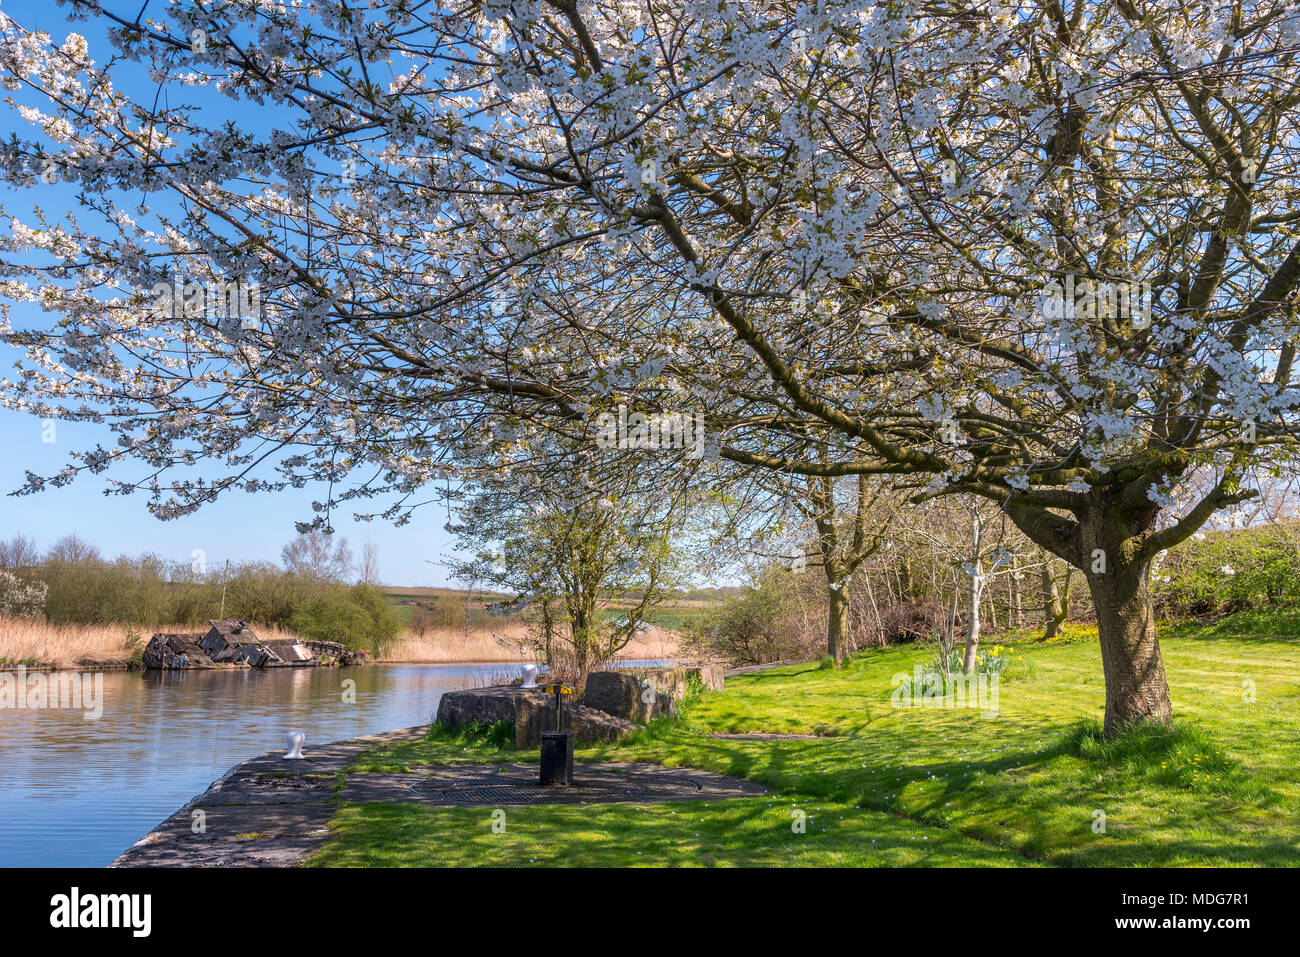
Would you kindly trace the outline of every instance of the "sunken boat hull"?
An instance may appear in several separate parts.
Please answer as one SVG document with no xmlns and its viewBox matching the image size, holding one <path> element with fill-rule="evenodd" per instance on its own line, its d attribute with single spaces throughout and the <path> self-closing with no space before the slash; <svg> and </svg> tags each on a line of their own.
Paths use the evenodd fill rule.
<svg viewBox="0 0 1300 957">
<path fill-rule="evenodd" d="M 243 667 L 262 669 L 270 668 L 360 664 L 366 661 L 366 652 L 352 651 L 338 643 L 326 641 L 263 640 L 256 636 L 246 622 L 234 618 L 210 622 L 210 630 L 198 633 L 158 633 L 152 637 L 143 654 L 143 666 L 150 670 L 193 670 Z"/>
</svg>

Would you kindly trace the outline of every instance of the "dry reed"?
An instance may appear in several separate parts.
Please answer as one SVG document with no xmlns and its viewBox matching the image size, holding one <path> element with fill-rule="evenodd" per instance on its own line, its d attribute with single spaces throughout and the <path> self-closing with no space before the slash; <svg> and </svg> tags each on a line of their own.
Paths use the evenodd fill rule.
<svg viewBox="0 0 1300 957">
<path fill-rule="evenodd" d="M 133 631 L 145 644 L 155 632 L 176 633 L 197 633 L 207 629 L 202 626 L 172 625 L 145 627 L 115 624 L 79 625 L 55 625 L 36 619 L 2 618 L 0 622 L 0 657 L 5 663 L 34 662 L 40 665 L 70 668 L 87 663 L 124 666 L 130 659 L 132 651 L 128 644 L 128 632 Z M 297 635 L 274 626 L 254 625 L 252 630 L 259 638 L 299 640 Z"/>
<path fill-rule="evenodd" d="M 516 663 L 536 660 L 536 656 L 528 647 L 527 627 L 520 622 L 504 622 L 491 631 L 471 629 L 467 635 L 464 630 L 447 628 L 430 630 L 423 635 L 405 632 L 380 656 L 380 660 L 409 663 L 467 663 L 472 662 L 501 663 Z M 636 636 L 617 656 L 618 661 L 675 658 L 678 653 L 678 639 L 676 633 L 653 627 L 644 634 Z M 493 632 L 528 650 L 522 655 L 501 644 L 493 636 Z"/>
<path fill-rule="evenodd" d="M 196 633 L 206 630 L 201 626 L 171 625 L 146 627 L 117 624 L 77 625 L 52 625 L 37 619 L 0 619 L 0 663 L 32 662 L 62 668 L 77 667 L 85 662 L 110 665 L 126 665 L 133 653 L 128 644 L 128 631 L 133 631 L 145 643 L 155 633 Z M 434 629 L 422 635 L 405 632 L 378 657 L 382 661 L 410 663 L 515 663 L 537 659 L 530 649 L 522 655 L 495 640 L 492 631 L 521 647 L 528 648 L 527 628 L 518 622 L 501 622 L 493 631 L 482 630 Z M 670 630 L 654 628 L 638 636 L 614 658 L 614 663 L 632 660 L 678 658 L 679 652 L 678 636 Z M 299 640 L 298 635 L 274 626 L 252 624 L 252 630 L 259 638 Z"/>
</svg>

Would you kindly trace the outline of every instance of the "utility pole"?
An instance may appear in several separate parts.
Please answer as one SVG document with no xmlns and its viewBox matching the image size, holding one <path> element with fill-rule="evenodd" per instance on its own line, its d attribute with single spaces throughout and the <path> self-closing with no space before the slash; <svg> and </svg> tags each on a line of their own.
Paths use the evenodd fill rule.
<svg viewBox="0 0 1300 957">
<path fill-rule="evenodd" d="M 224 620 L 224 606 L 226 598 L 226 588 L 228 580 L 229 562 L 226 558 L 223 576 L 223 586 L 220 607 L 219 620 Z"/>
</svg>

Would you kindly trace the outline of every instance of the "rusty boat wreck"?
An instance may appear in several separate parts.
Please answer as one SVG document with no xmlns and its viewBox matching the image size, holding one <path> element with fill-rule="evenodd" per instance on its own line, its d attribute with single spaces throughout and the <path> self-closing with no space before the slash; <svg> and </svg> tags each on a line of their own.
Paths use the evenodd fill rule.
<svg viewBox="0 0 1300 957">
<path fill-rule="evenodd" d="M 336 642 L 316 640 L 259 639 L 246 622 L 236 619 L 211 620 L 208 632 L 186 633 L 158 633 L 153 635 L 143 654 L 143 666 L 150 670 L 183 670 L 245 667 L 249 668 L 310 667 L 325 665 L 352 665 L 364 663 L 367 659 L 365 651 L 353 651 Z"/>
</svg>

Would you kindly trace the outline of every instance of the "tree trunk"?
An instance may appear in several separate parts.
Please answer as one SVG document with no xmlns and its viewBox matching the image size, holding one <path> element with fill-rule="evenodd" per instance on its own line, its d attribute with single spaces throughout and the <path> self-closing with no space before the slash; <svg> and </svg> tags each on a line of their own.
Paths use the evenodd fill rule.
<svg viewBox="0 0 1300 957">
<path fill-rule="evenodd" d="M 1116 561 L 1103 572 L 1087 571 L 1087 579 L 1097 614 L 1106 690 L 1104 732 L 1106 739 L 1113 738 L 1134 721 L 1155 720 L 1168 724 L 1171 717 L 1169 692 L 1155 629 L 1148 588 L 1148 563 L 1121 564 Z"/>
<path fill-rule="evenodd" d="M 964 638 L 965 649 L 963 663 L 963 670 L 967 675 L 974 671 L 979 643 L 980 627 L 980 608 L 982 585 L 982 579 L 977 565 L 974 574 L 970 576 L 970 582 L 968 590 L 967 611 Z"/>
<path fill-rule="evenodd" d="M 580 675 L 585 675 L 588 663 L 590 620 L 585 608 L 578 608 L 572 616 L 572 640 L 575 657 L 575 667 Z"/>
<path fill-rule="evenodd" d="M 884 647 L 886 643 L 883 624 L 878 605 L 875 598 L 869 572 L 864 576 L 868 599 L 872 609 L 876 627 L 874 647 Z M 885 585 L 888 585 L 887 576 Z"/>
<path fill-rule="evenodd" d="M 1039 641 L 1046 641 L 1058 636 L 1062 625 L 1069 614 L 1069 585 L 1072 569 L 1066 568 L 1066 588 L 1063 595 L 1058 589 L 1057 579 L 1053 576 L 1049 560 L 1042 568 L 1042 590 L 1044 606 L 1044 634 Z"/>
<path fill-rule="evenodd" d="M 963 662 L 963 670 L 966 675 L 974 672 L 976 662 L 980 630 L 980 605 L 984 582 L 981 559 L 983 523 L 978 512 L 972 508 L 971 513 L 972 550 L 968 571 L 967 613 L 965 631 L 965 650 Z"/>
<path fill-rule="evenodd" d="M 1137 721 L 1158 721 L 1167 725 L 1172 718 L 1169 691 L 1156 636 L 1148 586 L 1151 543 L 1160 509 L 1147 498 L 1145 478 L 1118 489 L 1095 489 L 1088 497 L 1087 505 L 1076 510 L 1077 524 L 1042 510 L 1008 508 L 1016 524 L 1043 548 L 1083 571 L 1097 614 L 1105 684 L 1104 737 L 1109 740 Z M 1043 580 L 1046 600 L 1054 583 L 1047 568 Z"/>
<path fill-rule="evenodd" d="M 1050 562 L 1045 562 L 1041 571 L 1041 579 L 1044 626 L 1045 630 L 1042 640 L 1047 640 L 1056 636 L 1055 616 L 1057 605 L 1057 591 L 1054 578 L 1051 571 Z"/>
<path fill-rule="evenodd" d="M 544 662 L 549 667 L 553 667 L 554 663 L 553 651 L 554 623 L 551 606 L 550 598 L 542 598 L 541 603 L 541 611 L 543 634 Z"/>
<path fill-rule="evenodd" d="M 1011 567 L 1007 576 L 1008 582 L 1008 629 L 1014 631 L 1021 627 L 1020 581 L 1019 556 L 1013 552 L 1011 560 Z"/>
<path fill-rule="evenodd" d="M 844 657 L 846 645 L 849 602 L 847 583 L 843 583 L 838 587 L 828 586 L 828 630 L 827 634 L 828 652 L 835 668 L 839 668 Z"/>
</svg>

